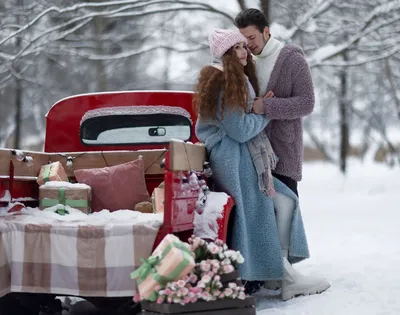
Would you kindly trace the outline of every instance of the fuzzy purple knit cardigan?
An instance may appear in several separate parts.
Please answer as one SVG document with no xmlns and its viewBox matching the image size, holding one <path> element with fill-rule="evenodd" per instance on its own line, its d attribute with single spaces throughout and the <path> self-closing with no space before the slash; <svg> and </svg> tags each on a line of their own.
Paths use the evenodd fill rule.
<svg viewBox="0 0 400 315">
<path fill-rule="evenodd" d="M 267 91 L 273 90 L 275 97 L 264 99 L 265 109 L 266 116 L 272 120 L 267 127 L 267 132 L 273 148 L 279 159 L 278 163 L 274 172 L 278 174 L 287 176 L 297 181 L 302 180 L 303 144 L 303 138 L 302 117 L 309 115 L 313 110 L 315 101 L 314 92 L 310 69 L 305 59 L 303 50 L 298 46 L 291 44 L 283 46 L 272 71 L 270 79 L 267 87 Z"/>
</svg>

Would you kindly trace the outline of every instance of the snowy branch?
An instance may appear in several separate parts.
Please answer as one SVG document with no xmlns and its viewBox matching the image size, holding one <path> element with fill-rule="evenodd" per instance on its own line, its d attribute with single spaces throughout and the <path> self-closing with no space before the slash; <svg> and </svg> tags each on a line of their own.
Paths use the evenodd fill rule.
<svg viewBox="0 0 400 315">
<path fill-rule="evenodd" d="M 331 66 L 336 67 L 352 67 L 364 65 L 369 63 L 378 61 L 386 59 L 400 52 L 400 45 L 398 45 L 386 52 L 382 52 L 378 55 L 373 57 L 361 59 L 362 60 L 357 60 L 346 62 L 331 62 L 327 61 L 323 62 L 323 61 L 316 62 L 312 60 L 309 62 L 311 67 Z M 332 57 L 338 55 L 335 53 L 333 53 L 328 56 L 331 56 L 323 59 L 326 60 Z M 339 51 L 344 51 L 344 49 L 339 48 Z"/>
<path fill-rule="evenodd" d="M 19 80 L 31 83 L 35 85 L 43 88 L 47 88 L 47 86 L 45 83 L 41 82 L 38 80 L 30 77 L 25 74 L 28 70 L 31 65 L 26 66 L 18 72 L 11 66 L 6 65 L 8 66 L 6 66 L 10 73 L 10 75 L 6 76 L 6 79 L 9 80 L 13 78 L 14 77 Z M 3 80 L 0 84 L 0 90 L 2 86 L 2 85 L 6 83 L 6 80 Z"/>
<path fill-rule="evenodd" d="M 54 32 L 54 29 L 59 29 L 64 27 L 60 26 L 49 30 L 40 35 L 33 40 L 28 44 L 19 52 L 11 59 L 12 61 L 22 56 L 26 56 L 31 54 L 33 53 L 37 53 L 40 51 L 37 49 L 48 44 L 48 42 L 43 43 L 34 47 L 33 49 L 29 50 L 28 49 L 31 45 L 35 44 L 40 38 Z M 57 33 L 51 40 L 51 42 L 57 41 L 59 39 L 63 38 L 79 29 L 91 21 L 91 18 L 86 18 L 86 19 L 77 24 L 73 27 L 70 29 L 60 33 Z M 72 24 L 67 22 L 62 25 Z"/>
<path fill-rule="evenodd" d="M 296 22 L 296 26 L 291 28 L 283 39 L 286 41 L 289 41 L 294 38 L 297 33 L 302 30 L 307 23 L 321 15 L 325 12 L 334 4 L 335 0 L 328 0 L 326 1 L 320 1 L 314 6 Z"/>
<path fill-rule="evenodd" d="M 43 11 L 28 23 L 2 40 L 0 40 L 0 45 L 1 45 L 30 28 L 40 21 L 44 17 L 54 12 L 58 13 L 59 15 L 74 12 L 86 8 L 101 8 L 113 6 L 123 6 L 113 10 L 95 11 L 75 18 L 61 25 L 52 28 L 52 32 L 59 29 L 88 18 L 99 17 L 141 17 L 149 15 L 166 13 L 180 11 L 207 11 L 216 13 L 232 21 L 234 20 L 230 15 L 209 5 L 200 2 L 186 1 L 168 1 L 164 0 L 152 1 L 145 1 L 145 3 L 134 3 L 137 1 L 129 0 L 124 0 L 122 1 L 113 1 L 97 3 L 81 3 L 65 8 L 59 8 L 55 6 L 49 8 Z M 161 4 L 170 4 L 169 9 L 155 9 L 144 11 L 138 11 L 138 9 Z M 128 10 L 134 10 L 123 13 L 120 12 Z"/>
<path fill-rule="evenodd" d="M 362 29 L 363 32 L 375 19 L 377 19 L 379 16 L 387 14 L 400 9 L 400 0 L 392 0 L 394 1 L 390 1 L 387 3 L 382 4 L 376 7 L 367 18 L 364 26 Z"/>
<path fill-rule="evenodd" d="M 367 58 L 362 61 L 351 62 L 343 63 L 335 63 L 323 62 L 333 58 L 349 50 L 363 39 L 369 35 L 383 28 L 391 25 L 395 23 L 400 21 L 400 14 L 390 19 L 383 21 L 379 23 L 372 24 L 370 19 L 361 27 L 361 31 L 359 32 L 346 42 L 341 44 L 335 45 L 330 44 L 322 47 L 317 50 L 310 59 L 310 66 L 313 67 L 322 65 L 345 66 L 355 66 L 364 64 L 372 61 L 384 59 L 389 57 L 395 54 L 399 51 L 399 46 L 395 46 L 388 52 L 383 52 L 379 55 L 371 58 Z M 374 14 L 373 17 L 376 18 L 376 14 Z M 372 25 L 369 29 L 368 25 Z M 380 40 L 378 45 L 382 43 Z"/>
<path fill-rule="evenodd" d="M 0 81 L 0 91 L 8 85 L 8 83 L 13 77 L 12 73 L 11 73 L 7 75 Z"/>
<path fill-rule="evenodd" d="M 140 55 L 154 51 L 159 49 L 170 50 L 179 53 L 189 53 L 194 52 L 208 48 L 208 45 L 201 45 L 197 47 L 189 49 L 176 49 L 176 48 L 164 45 L 160 45 L 152 47 L 146 48 L 139 50 L 130 50 L 120 53 L 110 55 L 104 54 L 100 55 L 92 52 L 86 52 L 79 50 L 73 50 L 65 48 L 59 49 L 55 48 L 52 52 L 55 53 L 64 52 L 70 55 L 85 58 L 91 60 L 114 60 L 127 58 Z"/>
<path fill-rule="evenodd" d="M 24 38 L 23 42 L 27 43 L 18 51 L 13 54 L 1 52 L 0 57 L 8 62 L 13 62 L 17 59 L 34 54 L 36 55 L 45 49 L 49 44 L 64 38 L 74 33 L 90 22 L 96 17 L 111 18 L 134 17 L 144 17 L 149 15 L 162 14 L 181 11 L 205 11 L 218 14 L 232 21 L 232 17 L 220 10 L 218 10 L 211 6 L 200 2 L 156 0 L 152 1 L 142 1 L 124 0 L 122 1 L 113 1 L 97 3 L 81 3 L 65 8 L 59 8 L 54 6 L 45 10 L 34 18 L 28 23 L 6 37 L 0 41 L 0 47 L 13 38 L 17 36 Z M 35 37 L 31 40 L 28 36 L 22 37 L 24 33 L 37 24 L 43 17 L 55 12 L 60 15 L 68 13 L 75 12 L 75 16 L 62 23 L 42 31 Z M 140 51 L 130 51 L 111 56 L 101 55 L 90 55 L 84 52 L 77 54 L 93 60 L 100 60 L 122 58 L 138 55 L 144 53 Z M 151 7 L 168 4 L 169 8 Z M 181 52 L 195 51 L 203 48 L 201 47 Z M 87 10 L 95 8 L 98 10 L 91 12 Z M 101 39 L 96 38 L 97 42 Z M 104 9 L 100 12 L 98 9 Z"/>
</svg>

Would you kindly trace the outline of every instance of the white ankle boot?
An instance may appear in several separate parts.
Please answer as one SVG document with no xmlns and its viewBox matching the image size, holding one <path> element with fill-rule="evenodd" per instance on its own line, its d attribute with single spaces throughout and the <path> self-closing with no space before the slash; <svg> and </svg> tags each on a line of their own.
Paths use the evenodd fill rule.
<svg viewBox="0 0 400 315">
<path fill-rule="evenodd" d="M 281 287 L 281 280 L 266 280 L 264 284 L 264 288 L 271 291 L 276 291 L 280 289 Z"/>
<path fill-rule="evenodd" d="M 305 276 L 296 271 L 288 261 L 286 258 L 283 258 L 284 268 L 284 278 L 282 282 L 281 294 L 284 301 L 291 299 L 299 295 L 310 295 L 320 293 L 328 289 L 330 285 L 326 280 L 321 278 L 309 276 Z"/>
<path fill-rule="evenodd" d="M 281 289 L 281 285 L 282 281 L 280 280 L 267 280 L 266 282 L 265 280 L 264 288 L 268 290 L 275 291 Z M 281 250 L 282 256 L 283 258 L 288 259 L 288 251 L 287 249 L 283 249 Z"/>
</svg>

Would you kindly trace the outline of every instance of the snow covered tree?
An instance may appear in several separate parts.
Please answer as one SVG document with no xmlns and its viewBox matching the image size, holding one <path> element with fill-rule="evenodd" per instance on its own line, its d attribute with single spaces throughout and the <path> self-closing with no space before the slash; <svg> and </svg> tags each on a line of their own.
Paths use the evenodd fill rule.
<svg viewBox="0 0 400 315">
<path fill-rule="evenodd" d="M 347 157 L 353 154 L 364 157 L 371 149 L 385 151 L 390 163 L 398 162 L 398 147 L 390 129 L 398 126 L 400 118 L 399 72 L 400 4 L 399 0 L 298 0 L 245 0 L 213 2 L 209 0 L 188 1 L 182 0 L 117 0 L 113 1 L 91 0 L 84 1 L 4 0 L 0 5 L 0 145 L 4 146 L 11 134 L 15 135 L 13 146 L 19 146 L 18 134 L 36 133 L 44 136 L 44 115 L 52 104 L 60 98 L 73 94 L 109 90 L 150 89 L 192 89 L 200 68 L 210 61 L 207 39 L 208 32 L 213 27 L 233 27 L 233 20 L 239 10 L 255 5 L 270 18 L 272 34 L 282 41 L 297 43 L 303 48 L 311 67 L 317 95 L 315 112 L 305 120 L 305 135 L 322 154 L 323 158 L 338 164 L 344 173 L 347 167 Z M 22 122 L 22 128 L 16 128 L 17 122 Z"/>
</svg>

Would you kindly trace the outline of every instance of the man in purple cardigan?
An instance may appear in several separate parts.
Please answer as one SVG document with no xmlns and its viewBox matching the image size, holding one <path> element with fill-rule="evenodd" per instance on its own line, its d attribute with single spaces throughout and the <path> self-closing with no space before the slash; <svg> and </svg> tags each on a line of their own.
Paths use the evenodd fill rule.
<svg viewBox="0 0 400 315">
<path fill-rule="evenodd" d="M 310 114 L 313 110 L 315 101 L 313 85 L 310 70 L 301 48 L 292 44 L 285 45 L 276 39 L 270 34 L 268 21 L 258 9 L 246 9 L 237 15 L 234 22 L 240 31 L 248 40 L 248 47 L 252 53 L 255 61 L 259 87 L 259 98 L 253 103 L 253 111 L 258 114 L 264 114 L 271 120 L 266 130 L 273 148 L 279 159 L 274 173 L 275 177 L 285 184 L 298 196 L 297 184 L 302 178 L 303 148 L 303 137 L 302 118 Z M 314 277 L 309 277 L 301 275 L 290 266 L 285 266 L 285 277 L 281 284 L 282 294 L 288 297 L 293 297 L 298 295 L 319 293 L 329 288 L 329 284 L 326 280 Z M 281 243 L 282 257 L 287 258 L 290 238 L 289 232 L 293 217 L 294 202 L 291 198 L 278 194 L 274 199 L 275 209 L 279 209 L 276 213 L 277 229 Z M 267 287 L 272 288 L 277 286 L 270 282 Z"/>
<path fill-rule="evenodd" d="M 254 56 L 259 84 L 259 96 L 263 97 L 269 90 L 274 93 L 274 98 L 264 98 L 263 104 L 259 103 L 253 109 L 256 113 L 264 114 L 272 120 L 267 129 L 272 145 L 279 158 L 278 164 L 275 171 L 275 175 L 298 195 L 297 190 L 297 182 L 302 179 L 303 143 L 302 117 L 309 115 L 313 110 L 315 101 L 313 85 L 310 70 L 301 48 L 292 44 L 285 45 L 270 35 L 268 22 L 262 13 L 256 9 L 248 9 L 239 13 L 235 20 L 237 26 L 241 32 L 248 40 L 248 46 Z"/>
</svg>

